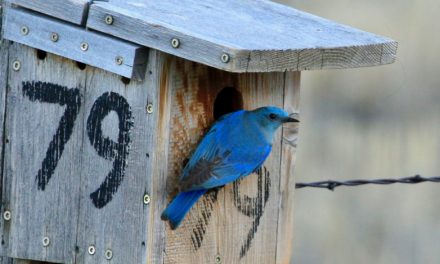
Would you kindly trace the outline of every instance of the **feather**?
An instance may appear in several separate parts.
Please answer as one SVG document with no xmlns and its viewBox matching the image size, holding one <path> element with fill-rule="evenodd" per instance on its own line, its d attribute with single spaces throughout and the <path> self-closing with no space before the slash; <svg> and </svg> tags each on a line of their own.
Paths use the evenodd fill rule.
<svg viewBox="0 0 440 264">
<path fill-rule="evenodd" d="M 172 229 L 174 229 L 178 227 L 185 216 L 189 211 L 194 204 L 207 190 L 199 190 L 197 191 L 182 192 L 177 195 L 162 214 L 161 217 L 162 220 L 168 220 Z"/>
</svg>

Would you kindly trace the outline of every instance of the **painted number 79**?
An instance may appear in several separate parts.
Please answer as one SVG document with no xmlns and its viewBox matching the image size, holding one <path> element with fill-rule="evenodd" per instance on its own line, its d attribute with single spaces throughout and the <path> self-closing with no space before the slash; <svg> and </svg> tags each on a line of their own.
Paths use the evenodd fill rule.
<svg viewBox="0 0 440 264">
<path fill-rule="evenodd" d="M 113 92 L 106 92 L 96 99 L 90 111 L 87 121 L 87 134 L 90 142 L 100 156 L 106 159 L 113 160 L 113 167 L 99 187 L 89 195 L 95 208 L 102 208 L 110 202 L 117 191 L 124 177 L 127 160 L 129 154 L 130 132 L 133 125 L 132 113 L 129 105 L 125 98 L 118 94 Z M 36 176 L 36 180 L 38 189 L 44 191 L 53 175 L 55 170 L 62 155 L 66 144 L 69 140 L 72 134 L 74 125 L 80 111 L 82 104 L 82 97 L 78 88 L 69 88 L 50 83 L 40 82 L 23 82 L 22 86 L 23 95 L 29 98 L 30 101 L 35 102 L 51 103 L 66 107 L 55 134 L 50 142 L 41 166 Z M 119 119 L 119 130 L 117 142 L 103 135 L 101 123 L 104 119 L 111 111 L 115 111 Z"/>
</svg>

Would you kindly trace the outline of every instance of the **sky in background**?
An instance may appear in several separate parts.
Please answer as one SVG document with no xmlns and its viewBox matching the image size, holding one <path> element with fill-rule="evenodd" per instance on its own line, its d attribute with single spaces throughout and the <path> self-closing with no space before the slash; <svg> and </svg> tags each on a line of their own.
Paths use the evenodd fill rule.
<svg viewBox="0 0 440 264">
<path fill-rule="evenodd" d="M 419 174 L 426 176 L 440 175 L 440 25 L 438 17 L 440 13 L 440 0 L 413 1 L 409 0 L 368 1 L 340 0 L 285 0 L 280 2 L 317 15 L 367 31 L 393 38 L 399 42 L 397 61 L 391 65 L 368 68 L 303 72 L 301 89 L 301 124 L 295 176 L 298 182 L 306 182 L 332 179 L 336 180 L 390 178 L 404 177 Z M 440 184 L 425 183 L 416 185 L 372 186 L 350 188 L 340 187 L 333 192 L 325 190 L 301 189 L 295 193 L 295 241 L 293 251 L 293 263 L 346 264 L 381 263 L 385 264 L 440 263 Z"/>
</svg>

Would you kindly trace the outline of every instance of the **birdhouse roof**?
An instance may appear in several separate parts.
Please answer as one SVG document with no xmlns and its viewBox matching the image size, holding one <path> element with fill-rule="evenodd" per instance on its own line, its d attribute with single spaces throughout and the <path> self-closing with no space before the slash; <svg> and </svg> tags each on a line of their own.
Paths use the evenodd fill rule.
<svg viewBox="0 0 440 264">
<path fill-rule="evenodd" d="M 86 8 L 88 0 L 68 0 L 72 5 L 79 9 L 73 20 L 85 24 L 88 28 L 177 56 L 231 72 L 258 72 L 291 71 L 337 68 L 349 68 L 380 65 L 394 62 L 397 48 L 397 44 L 394 40 L 360 30 L 273 2 L 262 0 L 206 0 L 202 1 L 186 0 L 122 0 L 96 1 L 90 4 L 87 17 L 83 19 L 82 8 Z M 64 17 L 69 17 L 75 14 L 71 8 Z M 15 0 L 20 2 L 25 0 Z"/>
</svg>

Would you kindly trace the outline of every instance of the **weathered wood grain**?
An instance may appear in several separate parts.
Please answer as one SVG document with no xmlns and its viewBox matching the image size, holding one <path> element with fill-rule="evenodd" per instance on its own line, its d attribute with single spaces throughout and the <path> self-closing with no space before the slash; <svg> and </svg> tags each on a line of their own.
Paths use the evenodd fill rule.
<svg viewBox="0 0 440 264">
<path fill-rule="evenodd" d="M 7 256 L 15 258 L 42 260 L 60 263 L 74 263 L 79 201 L 78 196 L 79 191 L 80 159 L 83 125 L 80 121 L 84 119 L 84 112 L 79 106 L 78 97 L 72 102 L 76 94 L 83 93 L 85 88 L 85 76 L 74 62 L 49 54 L 44 60 L 39 60 L 34 49 L 15 43 L 9 49 L 10 64 L 19 61 L 22 65 L 18 71 L 9 68 L 7 104 L 5 159 L 4 176 L 7 180 L 7 185 L 2 187 L 8 191 L 3 196 L 2 205 L 11 211 L 12 219 L 3 226 L 5 235 L 3 246 Z M 51 241 L 47 247 L 43 246 L 43 237 L 48 237 Z M 59 146 L 64 145 L 64 149 Z M 76 114 L 77 118 L 72 117 Z"/>
<path fill-rule="evenodd" d="M 156 102 L 154 105 L 154 113 L 157 113 L 155 132 L 155 144 L 154 151 L 151 152 L 150 157 L 152 160 L 152 177 L 151 181 L 152 187 L 152 197 L 150 205 L 151 208 L 149 218 L 148 232 L 149 236 L 148 240 L 147 263 L 163 263 L 166 244 L 166 227 L 160 216 L 167 203 L 167 197 L 166 186 L 169 164 L 169 155 L 171 116 L 172 103 L 171 98 L 170 83 L 172 80 L 168 78 L 169 69 L 168 60 L 170 60 L 167 55 L 156 50 L 150 53 L 150 59 L 151 65 L 149 65 L 152 75 L 152 86 L 156 87 Z"/>
<path fill-rule="evenodd" d="M 2 37 L 3 33 L 2 29 L 3 17 L 3 2 L 4 1 L 0 0 L 0 42 L 2 41 Z"/>
<path fill-rule="evenodd" d="M 266 105 L 275 105 L 283 108 L 285 73 L 245 74 L 228 73 L 161 53 L 158 59 L 157 70 L 160 74 L 157 82 L 160 86 L 160 102 L 157 144 L 153 163 L 154 177 L 154 215 L 150 222 L 154 232 L 150 233 L 153 247 L 149 249 L 149 263 L 216 263 L 216 257 L 224 263 L 274 263 L 276 258 L 277 226 L 281 198 L 279 190 L 281 154 L 281 130 L 277 136 L 270 156 L 260 171 L 237 183 L 228 185 L 218 192 L 214 191 L 204 196 L 189 213 L 180 228 L 172 232 L 159 218 L 161 212 L 176 192 L 178 178 L 185 162 L 207 129 L 214 121 L 214 106 L 217 95 L 226 87 L 233 87 L 240 93 L 244 109 L 251 109 Z M 239 104 L 230 104 L 231 99 L 240 101 L 240 95 L 236 97 L 227 99 L 219 105 L 230 105 L 230 110 L 238 110 Z M 169 194 L 167 199 L 164 190 Z"/>
<path fill-rule="evenodd" d="M 291 257 L 294 237 L 293 233 L 294 223 L 294 202 L 295 180 L 294 173 L 299 123 L 291 123 L 284 125 L 282 132 L 282 140 L 281 153 L 282 157 L 280 167 L 280 184 L 278 190 L 280 197 L 278 217 L 277 244 L 276 264 L 287 264 L 291 263 Z M 285 72 L 284 97 L 284 110 L 290 113 L 294 113 L 297 118 L 299 113 L 300 91 L 300 72 Z"/>
<path fill-rule="evenodd" d="M 51 264 L 47 262 L 35 261 L 19 259 L 15 259 L 4 257 L 0 257 L 0 264 Z"/>
<path fill-rule="evenodd" d="M 2 20 L 3 2 L 4 1 L 0 0 L 0 165 L 1 170 L 0 173 L 0 197 L 3 202 L 4 191 L 3 187 L 6 180 L 3 176 L 3 166 L 4 154 L 3 150 L 4 146 L 4 127 L 6 108 L 6 98 L 8 74 L 8 67 L 9 41 L 3 41 L 2 36 Z M 3 257 L 4 253 L 3 246 L 0 246 L 0 264 L 13 264 L 13 259 L 7 257 Z M 0 235 L 4 240 L 7 236 L 4 232 L 4 219 L 0 216 Z M 3 217 L 4 207 L 0 202 L 0 213 Z"/>
<path fill-rule="evenodd" d="M 153 213 L 149 204 L 144 204 L 143 199 L 145 194 L 151 195 L 154 176 L 152 170 L 150 155 L 155 151 L 154 144 L 157 133 L 155 125 L 158 113 L 149 114 L 146 109 L 148 104 L 157 105 L 156 92 L 156 87 L 153 82 L 153 74 L 148 73 L 145 80 L 141 82 L 132 81 L 128 84 L 124 84 L 118 76 L 95 68 L 86 69 L 87 76 L 84 109 L 87 115 L 82 121 L 84 129 L 81 152 L 76 155 L 81 156 L 81 175 L 78 179 L 81 183 L 77 242 L 79 249 L 75 263 L 107 263 L 105 256 L 105 250 L 112 250 L 111 263 L 146 263 L 147 250 L 150 246 L 148 238 L 150 230 L 149 216 Z M 148 72 L 153 70 L 155 51 L 150 59 Z M 93 246 L 97 249 L 95 255 L 90 255 L 87 251 L 89 246 Z M 108 138 L 112 143 L 108 144 L 103 138 Z M 103 134 L 98 133 L 101 128 Z"/>
<path fill-rule="evenodd" d="M 6 107 L 6 98 L 8 75 L 8 57 L 9 51 L 8 52 L 9 42 L 1 40 L 1 35 L 0 38 L 0 169 L 1 167 L 0 176 L 0 199 L 3 195 L 3 184 L 4 180 L 3 173 L 3 164 L 4 154 L 3 150 L 4 146 L 4 127 Z M 4 224 L 3 221 L 3 216 L 0 219 L 0 236 L 4 236 L 3 229 Z M 1 15 L 2 11 L 1 7 L 3 2 L 0 0 L 0 33 L 2 24 Z M 0 263 L 7 264 L 9 260 L 6 258 L 0 257 Z M 4 206 L 0 202 L 0 214 L 3 215 L 4 210 Z M 4 247 L 0 246 L 0 256 L 4 255 L 3 254 L 3 248 Z"/>
<path fill-rule="evenodd" d="M 148 49 L 131 43 L 93 32 L 84 29 L 67 23 L 26 11 L 20 10 L 13 8 L 7 8 L 4 28 L 5 38 L 23 44 L 68 58 L 106 70 L 123 76 L 128 78 L 143 79 L 145 72 L 147 55 Z M 24 26 L 28 28 L 28 33 L 24 35 L 21 31 Z M 51 41 L 52 34 L 57 34 L 57 41 Z M 81 46 L 85 44 L 88 46 L 84 51 Z M 118 59 L 122 60 L 118 64 Z"/>
<path fill-rule="evenodd" d="M 292 112 L 298 112 L 299 88 L 299 72 L 285 73 L 229 73 L 154 50 L 149 51 L 145 80 L 141 82 L 122 80 L 114 74 L 90 67 L 82 71 L 72 61 L 50 54 L 44 59 L 37 59 L 35 50 L 16 43 L 9 48 L 9 62 L 0 67 L 9 72 L 7 80 L 10 87 L 2 96 L 7 98 L 7 108 L 0 103 L 0 109 L 7 109 L 5 145 L 5 176 L 2 188 L 2 206 L 12 211 L 12 220 L 7 223 L 0 221 L 5 243 L 1 246 L 4 254 L 15 258 L 32 259 L 63 263 L 198 263 L 288 263 L 292 235 L 294 180 L 292 174 L 294 162 L 297 127 L 287 127 L 278 132 L 271 155 L 260 171 L 222 189 L 205 195 L 191 211 L 179 229 L 172 232 L 160 218 L 160 214 L 176 191 L 177 180 L 185 162 L 207 129 L 214 121 L 215 105 L 219 94 L 234 88 L 236 92 L 217 104 L 223 112 L 240 108 L 251 109 L 265 105 L 276 105 Z M 69 137 L 67 128 L 56 138 L 59 123 L 65 128 L 71 119 L 60 121 L 72 102 L 63 103 L 39 102 L 37 97 L 22 88 L 32 86 L 32 81 L 67 87 L 67 91 L 78 90 L 80 106 L 72 111 L 77 115 Z M 56 149 L 54 156 L 59 158 L 49 182 L 43 188 L 37 176 L 54 139 L 65 142 L 64 150 Z M 23 63 L 18 71 L 6 68 L 15 61 Z M 44 248 L 42 240 L 45 235 L 50 238 L 50 245 Z M 145 194 L 150 194 L 151 202 L 145 205 L 142 201 Z M 112 250 L 112 260 L 105 259 L 105 250 Z M 97 251 L 92 255 L 87 252 L 90 245 Z M 147 113 L 146 107 L 152 105 L 152 113 Z M 39 89 L 47 87 L 40 83 Z"/>
<path fill-rule="evenodd" d="M 56 0 L 9 0 L 9 2 L 50 16 L 76 24 L 84 24 L 87 14 L 88 8 L 89 3 L 93 1 L 89 0 L 62 0 L 64 1 Z"/>
<path fill-rule="evenodd" d="M 14 263 L 13 259 L 6 257 L 0 257 L 0 264 L 14 264 Z M 17 264 L 16 262 L 15 264 Z M 23 262 L 22 264 L 24 264 Z"/>
<path fill-rule="evenodd" d="M 156 101 L 156 88 L 153 84 L 152 68 L 144 82 L 123 82 L 119 76 L 94 68 L 78 69 L 74 62 L 50 54 L 43 60 L 37 59 L 35 50 L 15 43 L 11 49 L 11 63 L 16 60 L 22 62 L 20 71 L 9 70 L 11 91 L 8 95 L 8 111 L 6 126 L 10 134 L 5 153 L 6 160 L 5 175 L 11 182 L 6 185 L 9 189 L 1 203 L 12 212 L 13 218 L 3 226 L 5 242 L 3 246 L 5 254 L 15 258 L 41 260 L 59 263 L 106 263 L 105 250 L 113 251 L 111 261 L 115 263 L 145 263 L 147 256 L 150 206 L 143 202 L 144 194 L 151 194 L 152 171 L 150 156 L 154 149 L 154 126 L 157 115 L 147 113 L 145 106 Z M 22 90 L 29 82 L 42 82 L 46 84 L 66 86 L 69 91 L 77 89 L 80 102 L 76 111 L 77 117 L 73 123 L 71 135 L 65 129 L 61 138 L 55 138 L 57 128 L 60 118 L 72 105 L 61 106 L 54 103 L 60 98 L 53 98 L 51 103 L 38 102 L 38 96 Z M 37 175 L 43 164 L 52 143 L 63 144 L 58 141 L 65 141 L 64 151 L 59 149 L 55 156 L 59 158 L 58 163 L 52 160 L 54 174 L 43 188 Z M 50 238 L 50 246 L 44 247 L 41 240 L 46 236 Z M 88 254 L 88 247 L 93 245 L 97 252 L 93 255 Z M 63 128 L 72 123 L 65 119 L 60 123 Z M 100 194 L 97 199 L 91 199 L 98 189 Z M 44 84 L 40 83 L 38 89 L 48 88 Z M 110 176 L 113 171 L 118 179 Z M 154 55 L 150 64 L 154 65 Z"/>
<path fill-rule="evenodd" d="M 51 264 L 47 262 L 35 261 L 19 259 L 9 259 L 10 262 L 6 263 L 8 264 Z"/>
<path fill-rule="evenodd" d="M 394 62 L 397 47 L 397 43 L 393 40 L 336 23 L 292 8 L 268 1 L 255 1 L 249 0 L 239 1 L 229 0 L 225 1 L 159 0 L 140 0 L 135 2 L 116 0 L 111 0 L 107 2 L 96 2 L 91 5 L 87 23 L 87 27 L 172 54 L 180 57 L 232 72 L 255 72 L 294 71 L 335 68 L 348 68 L 386 64 Z M 180 39 L 180 46 L 174 49 L 170 43 L 173 38 Z M 113 22 L 110 26 L 104 21 L 107 15 L 113 16 Z M 220 60 L 224 53 L 229 54 L 229 61 L 225 63 Z"/>
<path fill-rule="evenodd" d="M 40 264 L 41 262 L 27 260 L 19 259 L 10 259 L 13 260 L 9 263 L 14 264 Z"/>
</svg>

